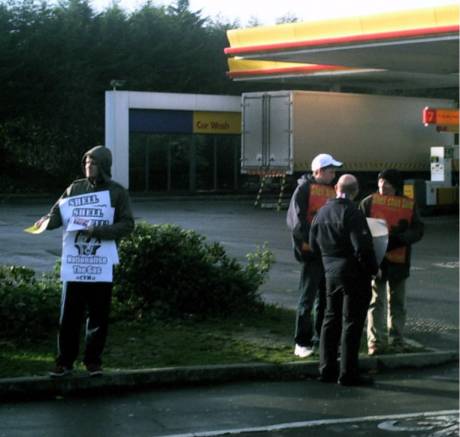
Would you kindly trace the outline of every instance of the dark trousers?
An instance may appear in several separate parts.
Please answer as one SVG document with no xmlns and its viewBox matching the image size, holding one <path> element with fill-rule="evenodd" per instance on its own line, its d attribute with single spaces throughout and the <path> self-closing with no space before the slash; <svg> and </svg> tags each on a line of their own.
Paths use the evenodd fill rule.
<svg viewBox="0 0 460 437">
<path fill-rule="evenodd" d="M 358 358 L 362 333 L 371 296 L 371 281 L 351 280 L 344 281 L 340 278 L 326 278 L 326 309 L 321 333 L 320 348 L 320 374 L 326 378 L 336 377 L 348 379 L 358 376 L 359 372 Z M 340 370 L 337 361 L 339 344 L 341 349 Z"/>
<path fill-rule="evenodd" d="M 112 283 L 101 282 L 97 283 L 77 282 L 68 282 L 63 285 L 61 304 L 61 311 L 58 336 L 58 354 L 56 362 L 67 367 L 72 368 L 79 351 L 80 335 L 82 323 L 86 315 L 85 348 L 83 360 L 84 364 L 101 364 L 101 356 L 106 342 L 112 291 Z"/>
<path fill-rule="evenodd" d="M 295 334 L 295 343 L 301 346 L 310 347 L 315 344 L 319 343 L 320 336 L 326 302 L 324 271 L 321 258 L 306 261 L 302 263 L 301 275 L 299 286 L 300 297 L 297 310 Z"/>
</svg>

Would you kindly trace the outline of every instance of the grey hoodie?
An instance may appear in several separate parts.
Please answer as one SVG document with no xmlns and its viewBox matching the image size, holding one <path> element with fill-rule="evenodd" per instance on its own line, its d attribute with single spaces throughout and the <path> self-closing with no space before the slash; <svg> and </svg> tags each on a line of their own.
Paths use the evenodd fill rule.
<svg viewBox="0 0 460 437">
<path fill-rule="evenodd" d="M 99 173 L 98 181 L 102 183 L 103 182 L 108 182 L 111 178 L 112 155 L 110 150 L 104 146 L 98 145 L 84 153 L 82 158 L 81 163 L 83 174 L 85 174 L 85 161 L 88 156 L 97 162 Z"/>
</svg>

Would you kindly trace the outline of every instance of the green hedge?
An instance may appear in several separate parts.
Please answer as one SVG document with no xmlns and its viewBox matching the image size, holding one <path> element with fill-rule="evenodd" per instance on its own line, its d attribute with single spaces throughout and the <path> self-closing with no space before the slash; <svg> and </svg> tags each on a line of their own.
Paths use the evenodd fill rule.
<svg viewBox="0 0 460 437">
<path fill-rule="evenodd" d="M 10 339 L 17 338 L 25 339 L 38 338 L 48 334 L 51 328 L 56 328 L 58 322 L 60 302 L 60 285 L 56 274 L 48 274 L 37 278 L 34 271 L 25 267 L 13 266 L 0 266 L 0 338 Z"/>
<path fill-rule="evenodd" d="M 113 306 L 112 316 L 117 319 L 135 319 L 147 316 L 180 317 L 192 315 L 200 317 L 221 316 L 245 310 L 254 311 L 263 305 L 257 290 L 266 278 L 274 257 L 265 246 L 247 255 L 247 263 L 243 265 L 227 255 L 220 243 L 207 243 L 204 237 L 195 232 L 172 225 L 153 225 L 141 223 L 136 225 L 134 232 L 121 241 L 119 248 L 120 263 L 115 270 Z M 32 269 L 15 266 L 0 266 L 0 339 L 29 339 L 38 338 L 57 328 L 60 304 L 59 259 L 53 272 L 38 277 Z"/>
<path fill-rule="evenodd" d="M 119 247 L 120 263 L 116 270 L 115 289 L 115 296 L 124 311 L 136 316 L 142 316 L 147 312 L 170 316 L 183 316 L 189 314 L 205 316 L 214 315 L 223 315 L 244 309 L 254 308 L 261 305 L 258 289 L 265 279 L 274 257 L 265 246 L 248 255 L 248 262 L 244 267 L 235 259 L 227 256 L 222 245 L 218 243 L 208 243 L 205 238 L 194 231 L 184 229 L 175 225 L 153 225 L 146 223 L 139 223 L 132 234 L 121 242 Z"/>
</svg>

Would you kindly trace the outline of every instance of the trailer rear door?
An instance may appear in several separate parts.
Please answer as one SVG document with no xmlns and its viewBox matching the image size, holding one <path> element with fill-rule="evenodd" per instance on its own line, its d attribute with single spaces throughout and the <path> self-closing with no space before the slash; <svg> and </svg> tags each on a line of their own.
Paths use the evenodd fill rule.
<svg viewBox="0 0 460 437">
<path fill-rule="evenodd" d="M 249 171 L 254 170 L 262 166 L 263 124 L 262 126 L 263 112 L 263 99 L 261 95 L 257 95 L 251 96 L 242 94 L 242 127 L 241 160 L 241 170 L 244 174 Z"/>
<path fill-rule="evenodd" d="M 270 169 L 291 172 L 291 135 L 292 131 L 291 124 L 291 94 L 275 94 L 266 96 L 266 104 L 268 108 L 267 114 L 265 119 L 268 121 L 267 132 L 267 164 Z"/>
<path fill-rule="evenodd" d="M 292 134 L 291 123 L 291 93 L 249 93 L 242 96 L 242 150 L 241 169 L 243 173 L 254 171 L 259 172 L 272 171 L 292 171 L 291 143 Z"/>
</svg>

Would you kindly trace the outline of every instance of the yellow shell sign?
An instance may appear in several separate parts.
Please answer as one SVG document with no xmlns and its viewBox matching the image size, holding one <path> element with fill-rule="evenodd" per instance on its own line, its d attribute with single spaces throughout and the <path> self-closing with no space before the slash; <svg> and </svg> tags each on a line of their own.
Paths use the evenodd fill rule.
<svg viewBox="0 0 460 437">
<path fill-rule="evenodd" d="M 193 113 L 193 133 L 210 134 L 241 134 L 241 113 L 235 112 L 202 112 L 198 111 Z"/>
</svg>

